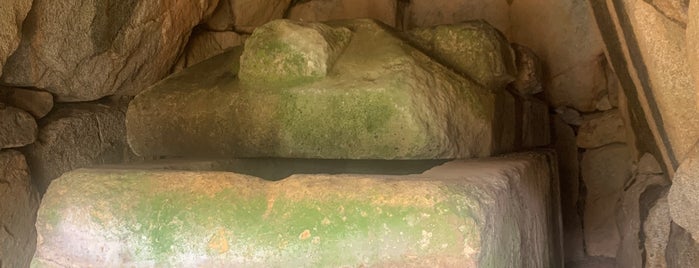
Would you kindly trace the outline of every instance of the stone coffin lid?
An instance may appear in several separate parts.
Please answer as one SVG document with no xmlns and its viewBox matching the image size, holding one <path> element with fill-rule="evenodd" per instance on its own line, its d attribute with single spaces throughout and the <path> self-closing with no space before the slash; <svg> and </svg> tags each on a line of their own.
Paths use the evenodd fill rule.
<svg viewBox="0 0 699 268">
<path fill-rule="evenodd" d="M 489 156 L 499 152 L 500 148 L 511 148 L 513 141 L 500 138 L 501 127 L 496 127 L 499 95 L 506 94 L 501 88 L 486 88 L 435 61 L 387 26 L 371 20 L 352 20 L 327 23 L 306 23 L 278 20 L 259 27 L 246 42 L 245 48 L 239 47 L 174 75 L 138 95 L 130 105 L 127 115 L 128 143 L 137 154 L 147 156 L 266 157 L 341 159 L 445 159 Z M 491 36 L 497 30 L 480 22 L 460 24 L 469 36 Z M 507 50 L 495 46 L 492 54 L 511 52 L 508 44 Z M 493 69 L 485 64 L 474 64 L 473 68 Z M 440 51 L 440 57 L 446 57 L 450 50 Z M 480 29 L 487 34 L 473 34 Z M 509 54 L 498 58 L 511 58 Z M 476 70 L 480 75 L 488 72 Z M 480 51 L 484 46 L 474 46 Z"/>
</svg>

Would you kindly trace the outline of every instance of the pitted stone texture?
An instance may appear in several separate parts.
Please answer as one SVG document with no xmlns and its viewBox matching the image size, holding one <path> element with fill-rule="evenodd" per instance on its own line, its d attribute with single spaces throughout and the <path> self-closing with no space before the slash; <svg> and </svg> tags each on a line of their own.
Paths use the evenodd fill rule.
<svg viewBox="0 0 699 268">
<path fill-rule="evenodd" d="M 411 0 L 405 13 L 406 29 L 411 29 L 415 27 L 426 27 L 447 24 L 459 23 L 468 20 L 474 20 L 481 19 L 486 21 L 498 29 L 506 33 L 510 28 L 509 5 L 507 1 L 483 1 L 461 0 Z"/>
<path fill-rule="evenodd" d="M 36 0 L 24 24 L 32 26 L 30 33 L 24 37 L 18 49 L 7 62 L 1 79 L 3 83 L 16 86 L 40 88 L 55 94 L 58 101 L 88 101 L 114 94 L 135 94 L 167 75 L 187 41 L 191 29 L 212 13 L 218 0 L 188 1 L 184 0 L 170 1 L 140 1 L 130 0 L 120 1 L 92 0 L 86 1 L 68 0 L 57 3 L 50 0 Z"/>
<path fill-rule="evenodd" d="M 670 206 L 670 210 L 673 221 L 678 225 L 685 229 L 694 237 L 699 237 L 699 143 L 697 143 L 687 156 L 676 172 L 672 180 L 673 182 L 668 198 Z"/>
<path fill-rule="evenodd" d="M 611 110 L 603 113 L 586 116 L 583 123 L 578 130 L 577 143 L 578 147 L 589 149 L 596 148 L 613 143 L 626 143 L 626 132 L 623 120 L 618 110 Z"/>
<path fill-rule="evenodd" d="M 9 106 L 2 105 L 0 108 L 0 149 L 5 148 L 12 148 L 21 147 L 32 143 L 37 140 L 38 128 L 35 119 L 28 113 L 19 109 Z"/>
<path fill-rule="evenodd" d="M 293 6 L 288 12 L 288 19 L 310 22 L 317 22 L 346 19 L 355 19 L 368 18 L 377 20 L 387 25 L 394 27 L 398 27 L 400 23 L 398 15 L 399 0 L 312 0 L 300 2 Z"/>
<path fill-rule="evenodd" d="M 206 21 L 205 26 L 209 29 L 216 31 L 233 31 L 241 33 L 252 33 L 255 28 L 275 19 L 282 19 L 286 11 L 289 7 L 291 0 L 220 0 L 213 15 Z"/>
<path fill-rule="evenodd" d="M 510 82 L 514 81 L 517 74 L 517 67 L 515 63 L 515 54 L 507 40 L 501 32 L 483 20 L 478 20 L 455 24 L 413 29 L 409 32 L 411 37 L 415 40 L 416 44 L 447 66 L 467 76 L 487 88 L 500 89 Z"/>
<path fill-rule="evenodd" d="M 290 87 L 319 80 L 325 77 L 351 39 L 352 33 L 349 29 L 342 27 L 335 28 L 319 23 L 304 23 L 287 20 L 276 20 L 256 29 L 246 41 L 245 48 L 240 60 L 240 68 L 239 77 L 241 82 L 269 87 Z"/>
<path fill-rule="evenodd" d="M 36 230 L 34 226 L 36 218 L 36 212 L 39 207 L 39 196 L 31 181 L 30 172 L 23 155 L 15 150 L 2 150 L 0 154 L 0 267 L 28 267 L 35 250 L 36 242 Z"/>
<path fill-rule="evenodd" d="M 554 248 L 560 245 L 555 238 L 558 214 L 553 208 L 557 193 L 547 154 L 529 153 L 490 159 L 452 161 L 420 174 L 400 176 L 374 175 L 293 175 L 281 181 L 273 182 L 234 173 L 130 170 L 77 170 L 66 174 L 52 184 L 45 196 L 38 214 L 37 228 L 40 235 L 34 264 L 119 267 L 124 266 L 317 266 L 328 267 L 359 266 L 494 267 L 562 267 Z"/>
<path fill-rule="evenodd" d="M 646 267 L 667 267 L 666 252 L 667 247 L 670 236 L 672 221 L 670 217 L 669 207 L 667 197 L 667 189 L 661 195 L 661 196 L 650 209 L 644 222 L 643 223 L 643 234 L 645 238 L 644 244 L 645 252 L 645 259 Z"/>
<path fill-rule="evenodd" d="M 22 28 L 23 22 L 31 8 L 32 4 L 32 0 L 11 0 L 0 3 L 2 7 L 0 10 L 0 76 L 2 75 L 5 62 L 15 50 L 18 46 L 22 37 Z"/>
<path fill-rule="evenodd" d="M 175 68 L 176 71 L 192 66 L 232 48 L 243 44 L 246 36 L 238 34 L 234 32 L 222 32 L 202 31 L 193 34 L 188 43 L 184 53 L 179 60 Z"/>
<path fill-rule="evenodd" d="M 512 85 L 520 95 L 531 95 L 543 91 L 543 70 L 541 61 L 535 53 L 530 49 L 524 46 L 517 44 L 512 44 L 512 47 L 515 53 L 517 72 L 516 80 L 512 84 Z"/>
<path fill-rule="evenodd" d="M 699 267 L 699 243 L 694 239 L 692 235 L 680 226 L 673 223 L 671 227 L 667 248 L 665 252 L 666 255 L 667 267 L 675 268 L 684 267 Z"/>
<path fill-rule="evenodd" d="M 50 112 L 54 104 L 53 97 L 50 93 L 43 91 L 16 88 L 4 87 L 0 86 L 0 102 L 26 111 L 33 115 L 36 119 L 40 119 Z"/>
<path fill-rule="evenodd" d="M 583 218 L 583 227 L 587 254 L 591 256 L 616 257 L 621 238 L 617 227 L 619 222 L 615 219 L 616 211 L 615 205 L 622 195 L 626 182 L 631 178 L 632 162 L 628 146 L 621 144 L 612 144 L 597 149 L 589 150 L 583 154 L 581 165 L 582 178 L 587 190 Z"/>
<path fill-rule="evenodd" d="M 26 147 L 23 151 L 32 170 L 32 174 L 40 192 L 44 192 L 53 179 L 57 178 L 65 172 L 78 168 L 99 164 L 112 163 L 121 163 L 129 152 L 125 138 L 124 113 L 123 108 L 98 104 L 67 104 L 59 107 L 48 116 L 42 119 L 38 142 Z"/>
<path fill-rule="evenodd" d="M 687 53 L 690 72 L 693 76 L 695 85 L 699 85 L 699 2 L 695 1 L 690 1 L 689 6 L 689 14 L 693 14 L 689 18 L 689 19 L 686 31 Z M 696 90 L 696 102 L 699 110 L 699 87 Z"/>
<path fill-rule="evenodd" d="M 669 19 L 677 23 L 683 27 L 687 27 L 689 6 L 690 6 L 690 0 L 643 0 L 652 5 L 656 10 Z"/>
<path fill-rule="evenodd" d="M 496 106 L 495 92 L 484 88 L 439 64 L 383 26 L 371 20 L 341 21 L 331 27 L 345 27 L 353 31 L 352 40 L 335 63 L 332 71 L 323 79 L 294 87 L 271 87 L 242 83 L 236 79 L 240 49 L 228 52 L 179 73 L 140 94 L 131 102 L 127 115 L 128 140 L 135 153 L 144 156 L 257 157 L 309 158 L 332 159 L 445 159 L 489 156 L 499 152 L 501 135 L 494 119 L 504 107 Z M 254 36 L 247 40 L 249 46 Z"/>
</svg>

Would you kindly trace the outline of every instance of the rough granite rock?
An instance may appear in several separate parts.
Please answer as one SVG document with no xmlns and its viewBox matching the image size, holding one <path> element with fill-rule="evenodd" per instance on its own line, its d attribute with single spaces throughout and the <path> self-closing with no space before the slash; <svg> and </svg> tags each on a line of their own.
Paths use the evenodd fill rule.
<svg viewBox="0 0 699 268">
<path fill-rule="evenodd" d="M 286 11 L 289 7 L 291 0 L 220 0 L 218 5 L 215 11 L 212 15 L 205 23 L 206 27 L 215 31 L 235 31 L 241 33 L 252 33 L 255 28 L 273 20 L 283 18 Z"/>
<path fill-rule="evenodd" d="M 342 21 L 331 27 L 345 27 L 353 31 L 352 40 L 324 79 L 294 87 L 270 87 L 247 85 L 235 79 L 240 49 L 228 52 L 174 75 L 140 94 L 131 102 L 127 115 L 128 141 L 135 153 L 144 156 L 266 157 L 324 158 L 339 159 L 445 159 L 489 156 L 501 148 L 493 121 L 498 111 L 495 105 L 495 93 L 478 85 L 435 62 L 382 25 L 370 20 Z M 255 40 L 254 36 L 247 40 L 248 45 Z"/>
<path fill-rule="evenodd" d="M 170 267 L 271 266 L 367 267 L 402 266 L 439 267 L 563 267 L 555 249 L 561 245 L 555 237 L 558 225 L 558 210 L 553 209 L 558 194 L 549 160 L 552 154 L 526 153 L 497 158 L 453 161 L 419 174 L 399 176 L 377 175 L 294 175 L 277 182 L 265 181 L 255 177 L 225 172 L 199 172 L 143 170 L 77 170 L 66 174 L 52 184 L 45 196 L 38 214 L 37 228 L 40 235 L 33 265 L 109 266 L 166 266 Z"/>
<path fill-rule="evenodd" d="M 454 24 L 420 28 L 409 31 L 410 36 L 420 48 L 447 66 L 479 83 L 487 88 L 500 89 L 514 80 L 517 75 L 517 67 L 515 61 L 515 54 L 505 36 L 498 30 L 483 20 L 477 20 Z"/>
<path fill-rule="evenodd" d="M 399 27 L 401 22 L 399 18 L 399 1 L 395 0 L 311 0 L 298 3 L 289 9 L 287 18 L 295 20 L 310 22 L 317 22 L 346 19 L 355 19 L 368 18 L 377 20 L 393 27 Z"/>
<path fill-rule="evenodd" d="M 624 122 L 618 110 L 611 110 L 603 113 L 586 116 L 583 123 L 578 130 L 577 143 L 578 147 L 589 149 L 596 148 L 613 143 L 625 143 L 626 139 Z"/>
<path fill-rule="evenodd" d="M 680 226 L 673 223 L 671 229 L 667 247 L 665 254 L 667 265 L 667 267 L 672 268 L 695 267 L 699 267 L 699 243 L 694 239 L 692 235 Z"/>
<path fill-rule="evenodd" d="M 201 62 L 214 56 L 220 54 L 229 49 L 243 44 L 245 40 L 246 36 L 238 34 L 234 32 L 223 32 L 201 31 L 193 34 L 190 38 L 184 53 L 180 58 L 175 67 L 175 71 L 180 71 L 180 70 L 191 66 Z"/>
<path fill-rule="evenodd" d="M 556 112 L 561 119 L 568 124 L 574 126 L 578 126 L 582 125 L 583 121 L 583 118 L 579 111 L 576 110 L 572 108 L 564 106 L 563 106 L 556 108 Z"/>
<path fill-rule="evenodd" d="M 699 1 L 690 1 L 689 6 L 689 14 L 692 14 L 688 22 L 686 32 L 687 51 L 688 61 L 690 72 L 694 79 L 695 85 L 699 85 L 699 14 Z M 695 90 L 696 92 L 696 104 L 699 110 L 699 87 Z"/>
<path fill-rule="evenodd" d="M 31 8 L 33 0 L 11 0 L 9 1 L 3 1 L 0 5 L 3 5 L 0 9 L 0 77 L 3 73 L 3 68 L 7 59 L 15 50 L 19 44 L 22 37 L 22 28 L 23 22 Z"/>
<path fill-rule="evenodd" d="M 44 91 L 16 88 L 4 87 L 0 86 L 0 102 L 26 111 L 33 115 L 36 119 L 40 119 L 50 112 L 54 105 L 53 96 L 49 93 Z"/>
<path fill-rule="evenodd" d="M 22 110 L 9 106 L 2 105 L 0 108 L 0 149 L 21 147 L 33 143 L 37 138 L 38 132 L 37 124 L 33 116 Z"/>
<path fill-rule="evenodd" d="M 642 200 L 642 196 L 647 194 L 650 191 L 659 191 L 670 183 L 661 175 L 648 175 L 640 174 L 635 176 L 633 181 L 624 189 L 621 199 L 617 204 L 616 215 L 617 226 L 621 237 L 619 248 L 616 255 L 616 261 L 619 267 L 644 267 L 643 263 L 644 249 L 638 245 L 644 241 L 639 240 L 643 233 L 642 224 L 650 208 L 646 206 L 650 200 Z M 649 199 L 648 195 L 643 198 Z M 658 196 L 653 197 L 658 199 Z"/>
<path fill-rule="evenodd" d="M 484 1 L 462 0 L 420 0 L 402 1 L 410 3 L 405 12 L 406 29 L 411 29 L 415 27 L 426 27 L 447 24 L 459 23 L 468 20 L 483 19 L 505 33 L 509 32 L 510 26 L 510 10 L 508 1 Z"/>
<path fill-rule="evenodd" d="M 68 104 L 59 106 L 49 115 L 41 120 L 40 134 L 37 142 L 26 147 L 23 151 L 31 168 L 33 177 L 41 193 L 45 192 L 51 181 L 68 171 L 97 164 L 118 163 L 123 161 L 129 152 L 126 142 L 123 107 L 108 105 L 84 103 L 86 104 Z"/>
<path fill-rule="evenodd" d="M 240 59 L 240 70 L 238 74 L 241 82 L 249 84 L 270 87 L 289 87 L 320 80 L 326 76 L 349 42 L 353 34 L 349 29 L 342 27 L 333 27 L 320 23 L 305 23 L 286 20 L 276 20 L 257 28 L 245 43 L 245 49 Z"/>
<path fill-rule="evenodd" d="M 36 218 L 36 212 L 39 207 L 39 195 L 31 181 L 30 172 L 23 155 L 15 150 L 1 150 L 0 155 L 0 267 L 28 267 L 36 247 L 36 230 L 34 226 Z"/>
<path fill-rule="evenodd" d="M 511 84 L 516 90 L 516 92 L 522 95 L 531 95 L 543 91 L 542 83 L 543 81 L 543 73 L 542 64 L 538 57 L 532 50 L 522 45 L 516 44 L 512 44 L 512 47 L 515 53 L 517 72 L 516 80 Z"/>
<path fill-rule="evenodd" d="M 668 199 L 670 206 L 670 210 L 673 221 L 678 225 L 685 229 L 694 237 L 699 237 L 699 141 L 688 154 L 684 161 L 680 166 L 672 179 L 673 183 L 671 187 Z"/>
<path fill-rule="evenodd" d="M 637 172 L 640 174 L 661 174 L 664 172 L 663 171 L 660 165 L 656 159 L 652 154 L 646 153 L 644 154 L 643 154 L 639 161 L 637 165 Z"/>
<path fill-rule="evenodd" d="M 615 205 L 622 196 L 625 184 L 631 177 L 632 161 L 629 148 L 623 144 L 614 144 L 595 149 L 584 152 L 581 164 L 581 175 L 586 188 L 586 195 L 583 216 L 583 227 L 587 254 L 591 256 L 616 257 L 620 242 L 620 236 L 617 221 L 615 217 L 616 213 Z"/>
<path fill-rule="evenodd" d="M 643 234 L 645 238 L 644 244 L 645 254 L 645 267 L 667 267 L 666 254 L 666 250 L 670 236 L 672 223 L 670 215 L 667 197 L 667 190 L 665 190 L 656 201 L 654 205 L 651 207 L 643 224 Z"/>
<path fill-rule="evenodd" d="M 669 19 L 677 23 L 683 27 L 687 27 L 689 6 L 691 1 L 689 0 L 643 0 L 652 5 L 656 10 Z M 697 13 L 693 13 L 694 15 Z"/>
<path fill-rule="evenodd" d="M 218 0 L 186 1 L 144 1 L 126 0 L 122 1 L 90 0 L 86 1 L 66 0 L 58 4 L 51 0 L 35 0 L 24 25 L 32 25 L 29 34 L 25 35 L 17 50 L 7 62 L 0 81 L 9 85 L 39 88 L 54 93 L 59 101 L 88 101 L 114 94 L 135 94 L 168 75 L 178 56 L 181 52 L 193 27 L 200 23 L 202 19 L 210 15 L 216 7 Z"/>
</svg>

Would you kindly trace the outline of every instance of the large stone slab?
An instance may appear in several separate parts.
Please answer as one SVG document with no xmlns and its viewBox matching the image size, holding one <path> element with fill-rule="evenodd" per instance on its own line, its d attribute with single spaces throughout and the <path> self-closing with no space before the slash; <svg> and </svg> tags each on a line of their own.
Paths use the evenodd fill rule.
<svg viewBox="0 0 699 268">
<path fill-rule="evenodd" d="M 196 64 L 214 56 L 220 54 L 229 49 L 243 44 L 246 36 L 230 31 L 223 32 L 205 31 L 200 31 L 193 34 L 190 38 L 185 51 L 178 61 L 175 67 L 175 71 L 180 71 L 180 70 Z"/>
<path fill-rule="evenodd" d="M 673 183 L 670 189 L 668 199 L 672 218 L 675 223 L 683 228 L 694 237 L 699 238 L 699 141 L 690 152 L 683 163 L 678 169 L 672 179 Z"/>
<path fill-rule="evenodd" d="M 510 14 L 509 3 L 506 1 L 483 1 L 461 0 L 414 0 L 410 1 L 398 1 L 401 2 L 407 2 L 409 4 L 404 12 L 404 19 L 406 22 L 406 29 L 410 29 L 416 27 L 426 27 L 445 24 L 459 23 L 468 20 L 472 20 L 481 19 L 486 21 L 502 31 L 508 31 L 510 28 Z"/>
<path fill-rule="evenodd" d="M 420 174 L 400 176 L 376 175 L 297 175 L 275 182 L 233 173 L 136 170 L 77 170 L 66 174 L 54 182 L 44 197 L 38 216 L 37 226 L 40 237 L 33 265 L 116 266 L 331 266 L 403 266 L 500 267 L 561 267 L 560 242 L 556 237 L 559 213 L 554 208 L 558 193 L 549 163 L 551 155 L 540 153 L 524 153 L 501 158 L 453 161 Z"/>
<path fill-rule="evenodd" d="M 193 1 L 118 1 L 96 0 L 85 1 L 71 0 L 58 2 L 50 0 L 38 0 L 33 2 L 32 9 L 23 25 L 31 25 L 15 53 L 8 60 L 0 79 L 4 84 L 44 89 L 55 94 L 58 101 L 90 101 L 114 94 L 135 94 L 166 76 L 181 52 L 193 27 L 197 25 L 216 9 L 217 0 Z"/>
<path fill-rule="evenodd" d="M 128 141 L 135 153 L 145 156 L 280 157 L 351 159 L 445 159 L 492 155 L 500 146 L 495 124 L 493 119 L 502 107 L 495 105 L 496 93 L 481 86 L 437 63 L 381 24 L 368 20 L 336 22 L 328 27 L 345 27 L 353 32 L 352 38 L 323 79 L 294 86 L 277 85 L 272 87 L 263 83 L 241 83 L 236 77 L 242 48 L 228 52 L 170 77 L 137 96 L 130 104 L 127 114 Z"/>
<path fill-rule="evenodd" d="M 289 7 L 291 0 L 219 0 L 216 10 L 206 22 L 205 26 L 210 29 L 216 31 L 224 31 L 233 30 L 240 33 L 251 33 L 255 28 L 264 24 L 272 20 L 283 18 L 285 13 Z"/>
<path fill-rule="evenodd" d="M 36 218 L 36 212 L 39 206 L 39 196 L 31 180 L 30 172 L 24 157 L 21 153 L 13 150 L 2 150 L 0 154 L 0 267 L 28 267 L 35 250 L 36 242 L 36 230 L 34 226 Z"/>
<path fill-rule="evenodd" d="M 0 86 L 0 102 L 23 110 L 33 115 L 36 119 L 40 119 L 49 113 L 54 106 L 53 97 L 50 93 L 43 91 L 6 87 Z"/>
</svg>

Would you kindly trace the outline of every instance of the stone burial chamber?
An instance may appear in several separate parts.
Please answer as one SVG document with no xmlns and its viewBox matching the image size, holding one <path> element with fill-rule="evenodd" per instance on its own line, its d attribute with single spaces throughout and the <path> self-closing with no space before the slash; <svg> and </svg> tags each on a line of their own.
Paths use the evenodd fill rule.
<svg viewBox="0 0 699 268">
<path fill-rule="evenodd" d="M 127 143 L 138 157 L 161 160 L 132 164 L 106 165 L 69 171 L 51 183 L 41 201 L 36 224 L 38 239 L 31 267 L 368 267 L 563 267 L 560 188 L 557 157 L 552 150 L 535 148 L 550 144 L 548 105 L 532 96 L 542 88 L 534 73 L 522 73 L 522 64 L 532 64 L 532 52 L 521 46 L 513 46 L 501 32 L 482 20 L 399 31 L 375 20 L 357 19 L 318 23 L 276 19 L 255 29 L 242 45 L 175 73 L 136 95 L 125 114 Z"/>
</svg>

